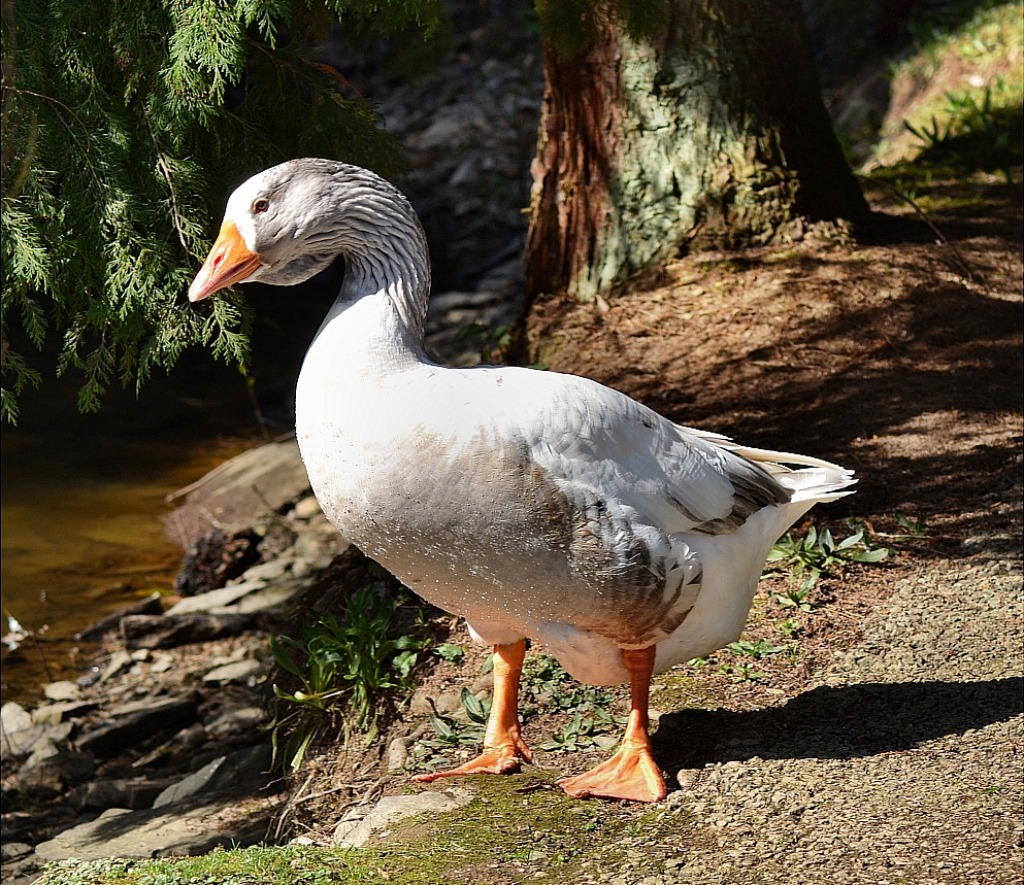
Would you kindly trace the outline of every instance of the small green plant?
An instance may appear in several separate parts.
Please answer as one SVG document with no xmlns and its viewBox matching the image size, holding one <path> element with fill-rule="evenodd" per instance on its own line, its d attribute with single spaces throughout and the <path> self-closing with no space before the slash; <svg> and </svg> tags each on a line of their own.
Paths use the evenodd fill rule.
<svg viewBox="0 0 1024 885">
<path fill-rule="evenodd" d="M 539 750 L 570 751 L 595 745 L 597 736 L 615 731 L 623 724 L 610 712 L 616 700 L 615 694 L 606 689 L 580 684 L 570 676 L 552 656 L 540 654 L 527 660 L 522 677 L 520 712 L 525 722 L 542 711 L 571 713 L 569 720 L 546 740 L 537 744 Z M 418 742 L 411 765 L 430 768 L 444 761 L 436 753 L 458 747 L 477 747 L 482 740 L 490 708 L 490 700 L 480 700 L 464 688 L 460 697 L 465 717 L 457 717 L 432 714 L 429 721 L 436 735 Z"/>
<path fill-rule="evenodd" d="M 569 721 L 549 738 L 538 745 L 539 749 L 553 751 L 568 752 L 586 748 L 596 745 L 595 737 L 612 732 L 617 726 L 615 717 L 606 709 L 599 707 L 576 710 Z"/>
<path fill-rule="evenodd" d="M 596 736 L 615 731 L 619 724 L 611 711 L 616 699 L 614 694 L 607 689 L 581 684 L 571 677 L 552 656 L 541 654 L 528 661 L 523 674 L 523 701 L 521 708 L 525 719 L 539 712 L 567 712 L 571 714 L 570 720 L 548 739 L 538 745 L 539 749 L 566 751 L 592 746 Z"/>
<path fill-rule="evenodd" d="M 787 574 L 800 583 L 796 589 L 791 588 L 776 596 L 776 601 L 781 605 L 807 612 L 812 611 L 809 595 L 820 576 L 833 574 L 846 563 L 876 563 L 884 561 L 893 553 L 892 549 L 879 544 L 868 534 L 863 526 L 857 526 L 853 534 L 837 543 L 828 529 L 818 530 L 812 525 L 801 539 L 790 532 L 778 540 L 769 553 L 765 575 Z"/>
<path fill-rule="evenodd" d="M 786 647 L 773 644 L 767 639 L 762 638 L 754 641 L 741 639 L 728 645 L 726 649 L 740 658 L 740 662 L 725 662 L 719 666 L 718 670 L 721 674 L 729 676 L 738 682 L 751 681 L 758 681 L 764 678 L 765 674 L 755 668 L 754 662 L 761 661 L 766 658 L 786 651 Z M 743 660 L 745 657 L 752 660 Z"/>
<path fill-rule="evenodd" d="M 914 126 L 908 120 L 903 121 L 904 128 L 921 141 L 926 149 L 935 149 L 946 144 L 952 135 L 954 120 L 946 120 L 942 126 L 933 114 L 930 124 L 921 124 Z"/>
<path fill-rule="evenodd" d="M 986 87 L 983 93 L 971 92 L 945 92 L 946 105 L 927 123 L 913 124 L 905 120 L 903 127 L 922 142 L 923 150 L 940 159 L 970 168 L 1003 169 L 1008 182 L 1012 184 L 1012 175 L 1006 167 L 1015 156 L 1019 163 L 1020 147 L 1020 132 L 1019 98 L 1014 102 L 1011 98 L 1012 91 L 1001 77 L 995 79 L 996 101 L 992 86 Z"/>
<path fill-rule="evenodd" d="M 779 593 L 774 595 L 775 602 L 785 608 L 792 608 L 802 612 L 809 613 L 814 612 L 814 607 L 810 600 L 810 595 L 813 588 L 813 581 L 806 581 L 798 586 L 789 585 Z"/>
<path fill-rule="evenodd" d="M 787 618 L 778 623 L 778 628 L 781 633 L 788 638 L 792 638 L 804 628 L 801 622 L 794 618 Z"/>
<path fill-rule="evenodd" d="M 748 656 L 756 660 L 760 660 L 771 655 L 777 654 L 786 650 L 785 647 L 774 645 L 766 639 L 759 639 L 755 641 L 741 640 L 728 644 L 727 648 L 735 654 Z"/>
<path fill-rule="evenodd" d="M 490 699 L 480 700 L 466 688 L 462 688 L 460 700 L 468 722 L 460 722 L 453 718 L 435 713 L 430 716 L 430 723 L 442 743 L 451 746 L 472 746 L 482 741 L 491 705 Z M 425 745 L 429 746 L 431 742 L 427 741 Z"/>
<path fill-rule="evenodd" d="M 465 714 L 465 721 L 435 712 L 428 718 L 435 735 L 421 738 L 411 749 L 410 757 L 405 767 L 411 770 L 424 769 L 433 769 L 446 762 L 444 755 L 445 751 L 462 747 L 475 748 L 482 742 L 491 705 L 490 699 L 479 699 L 466 688 L 462 688 L 460 700 Z"/>
<path fill-rule="evenodd" d="M 275 758 L 279 755 L 278 734 L 288 733 L 284 751 L 284 767 L 293 771 L 298 768 L 311 741 L 328 722 L 342 718 L 348 731 L 349 722 L 371 739 L 375 734 L 380 701 L 385 694 L 397 690 L 411 691 L 410 676 L 426 644 L 424 640 L 398 632 L 393 616 L 401 601 L 399 597 L 383 598 L 372 586 L 364 586 L 351 595 L 342 617 L 321 611 L 307 627 L 303 642 L 282 636 L 270 638 L 270 647 L 278 665 L 300 681 L 301 687 L 292 691 L 273 686 L 276 697 L 286 704 L 284 716 L 279 711 L 271 725 Z"/>
<path fill-rule="evenodd" d="M 723 675 L 731 677 L 735 682 L 746 682 L 759 681 L 765 678 L 766 674 L 756 669 L 752 664 L 746 663 L 730 664 L 732 663 L 725 663 L 719 666 L 718 671 Z"/>
<path fill-rule="evenodd" d="M 433 654 L 439 657 L 444 661 L 455 664 L 460 664 L 463 660 L 465 656 L 465 650 L 462 646 L 452 643 L 446 642 L 440 644 L 432 649 Z"/>
<path fill-rule="evenodd" d="M 923 515 L 915 518 L 901 512 L 897 512 L 894 516 L 896 521 L 904 531 L 904 536 L 897 535 L 892 537 L 899 538 L 922 538 L 927 537 L 928 531 Z"/>
</svg>

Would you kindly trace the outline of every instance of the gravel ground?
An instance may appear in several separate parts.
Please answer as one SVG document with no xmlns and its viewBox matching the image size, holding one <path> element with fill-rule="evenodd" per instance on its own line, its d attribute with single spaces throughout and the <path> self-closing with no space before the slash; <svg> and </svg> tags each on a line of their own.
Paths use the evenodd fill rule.
<svg viewBox="0 0 1024 885">
<path fill-rule="evenodd" d="M 592 861 L 580 885 L 675 885 L 723 883 L 824 882 L 855 885 L 1019 883 L 1022 879 L 1022 724 L 1022 673 L 1024 669 L 1020 560 L 980 555 L 969 564 L 945 562 L 900 582 L 894 595 L 865 622 L 862 641 L 823 669 L 815 687 L 766 718 L 768 729 L 740 728 L 738 737 L 715 749 L 726 761 L 680 775 L 691 787 L 673 795 L 649 832 L 626 839 L 615 862 Z M 653 856 L 661 859 L 661 873 L 636 873 L 651 870 Z"/>
</svg>

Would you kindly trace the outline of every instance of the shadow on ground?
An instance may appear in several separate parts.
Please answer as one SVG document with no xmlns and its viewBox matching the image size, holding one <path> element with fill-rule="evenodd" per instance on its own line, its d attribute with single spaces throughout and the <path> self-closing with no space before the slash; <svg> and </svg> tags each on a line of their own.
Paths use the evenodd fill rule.
<svg viewBox="0 0 1024 885">
<path fill-rule="evenodd" d="M 820 758 L 846 759 L 908 750 L 928 740 L 959 734 L 1012 718 L 1024 709 L 1024 678 L 1007 678 L 974 682 L 916 682 L 885 684 L 858 684 L 836 687 L 820 686 L 800 694 L 781 707 L 747 711 L 689 709 L 662 715 L 653 738 L 655 758 L 668 771 L 760 757 L 768 759 Z"/>
</svg>

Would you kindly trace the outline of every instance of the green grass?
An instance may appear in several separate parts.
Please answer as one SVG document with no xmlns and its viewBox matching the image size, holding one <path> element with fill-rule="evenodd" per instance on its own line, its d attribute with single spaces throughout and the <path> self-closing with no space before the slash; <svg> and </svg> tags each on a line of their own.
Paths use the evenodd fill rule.
<svg viewBox="0 0 1024 885">
<path fill-rule="evenodd" d="M 593 802 L 567 802 L 561 790 L 553 786 L 553 774 L 533 769 L 527 774 L 504 777 L 481 777 L 470 780 L 479 797 L 460 810 L 399 823 L 386 844 L 353 850 L 300 846 L 272 847 L 262 846 L 214 851 L 198 857 L 142 860 L 65 861 L 48 865 L 38 885 L 329 885 L 360 883 L 398 885 L 450 885 L 478 881 L 529 881 L 559 883 L 578 879 L 585 863 L 596 861 L 615 869 L 625 862 L 618 847 L 626 835 L 642 832 L 665 842 L 687 818 L 658 809 Z M 539 866 L 544 875 L 536 878 L 526 864 Z M 600 841 L 600 855 L 595 855 L 594 844 Z"/>
<path fill-rule="evenodd" d="M 38 883 L 42 885 L 343 885 L 347 883 L 397 881 L 384 879 L 374 867 L 357 856 L 327 849 L 297 846 L 277 848 L 253 846 L 244 849 L 218 850 L 197 857 L 148 860 L 107 859 L 96 861 L 64 861 L 48 865 Z"/>
<path fill-rule="evenodd" d="M 920 168 L 939 165 L 952 166 L 959 175 L 978 169 L 1001 172 L 1011 181 L 1011 169 L 1021 163 L 1021 105 L 1024 98 L 1024 79 L 1019 61 L 1024 50 L 1024 31 L 1021 2 L 987 2 L 966 10 L 964 4 L 948 3 L 945 17 L 926 12 L 911 22 L 917 51 L 893 64 L 890 74 L 894 82 L 920 84 L 921 94 L 901 127 L 917 141 L 916 165 Z M 882 133 L 876 149 L 882 155 L 901 133 L 892 127 Z M 939 83 L 937 88 L 925 88 L 929 83 Z M 950 88 L 941 88 L 944 77 Z M 963 77 L 963 70 L 974 73 Z M 1006 62 L 1017 58 L 1016 64 Z"/>
</svg>

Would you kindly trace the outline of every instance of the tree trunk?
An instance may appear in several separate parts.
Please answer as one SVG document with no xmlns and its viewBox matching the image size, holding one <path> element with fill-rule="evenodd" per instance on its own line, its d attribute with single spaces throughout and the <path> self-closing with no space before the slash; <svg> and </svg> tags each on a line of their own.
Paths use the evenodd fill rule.
<svg viewBox="0 0 1024 885">
<path fill-rule="evenodd" d="M 588 300 L 643 269 L 670 260 L 691 248 L 728 247 L 768 241 L 781 234 L 798 235 L 804 220 L 858 220 L 868 209 L 839 148 L 823 105 L 796 0 L 673 0 L 668 27 L 653 37 L 630 36 L 615 20 L 601 28 L 591 49 L 576 57 L 562 57 L 547 43 L 545 50 L 546 89 L 533 174 L 534 180 L 527 257 L 527 284 L 530 297 L 566 292 Z"/>
</svg>

